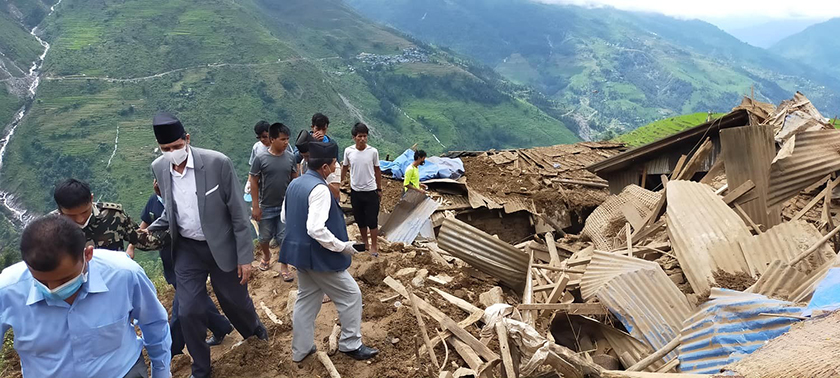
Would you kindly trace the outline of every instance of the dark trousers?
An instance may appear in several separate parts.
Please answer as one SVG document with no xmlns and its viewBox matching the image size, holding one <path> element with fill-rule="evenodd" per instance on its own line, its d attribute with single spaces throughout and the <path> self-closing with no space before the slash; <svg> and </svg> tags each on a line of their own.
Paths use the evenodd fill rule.
<svg viewBox="0 0 840 378">
<path fill-rule="evenodd" d="M 208 318 L 208 328 L 218 339 L 232 331 L 232 325 L 225 316 L 220 313 L 216 306 L 208 296 L 206 306 L 206 310 Z M 173 354 L 182 353 L 185 346 L 185 342 L 179 315 L 179 302 L 177 293 L 173 300 L 172 307 L 172 315 L 170 321 L 170 327 L 172 343 L 171 350 Z"/>
<path fill-rule="evenodd" d="M 218 267 L 206 242 L 197 241 L 181 237 L 175 247 L 175 269 L 177 285 L 176 296 L 181 326 L 186 345 L 193 360 L 192 373 L 196 378 L 209 377 L 211 372 L 210 355 L 210 348 L 205 341 L 209 320 L 207 304 L 210 299 L 206 289 L 206 283 L 208 275 L 222 310 L 236 330 L 246 339 L 256 333 L 260 323 L 246 285 L 240 285 L 237 271 L 225 272 Z"/>
</svg>

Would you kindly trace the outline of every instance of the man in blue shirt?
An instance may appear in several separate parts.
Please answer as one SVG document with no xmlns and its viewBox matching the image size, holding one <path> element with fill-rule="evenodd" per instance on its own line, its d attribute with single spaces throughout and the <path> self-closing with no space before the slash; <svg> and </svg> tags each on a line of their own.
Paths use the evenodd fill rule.
<svg viewBox="0 0 840 378">
<path fill-rule="evenodd" d="M 4 334 L 11 328 L 14 332 L 14 346 L 20 357 L 23 377 L 120 377 L 133 378 L 148 377 L 147 368 L 141 352 L 144 345 L 151 361 L 153 378 L 170 378 L 170 336 L 166 311 L 157 299 L 155 288 L 140 266 L 123 253 L 85 247 L 85 234 L 74 222 L 59 215 L 49 215 L 31 222 L 23 232 L 20 245 L 23 261 L 0 272 L 0 333 Z M 142 333 L 142 338 L 137 336 L 134 325 L 135 320 Z"/>
</svg>

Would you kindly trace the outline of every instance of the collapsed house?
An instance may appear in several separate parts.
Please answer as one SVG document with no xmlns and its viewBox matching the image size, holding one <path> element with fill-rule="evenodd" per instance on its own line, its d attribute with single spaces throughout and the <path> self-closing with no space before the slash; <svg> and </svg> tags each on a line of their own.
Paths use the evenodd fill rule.
<svg viewBox="0 0 840 378">
<path fill-rule="evenodd" d="M 840 131 L 834 130 L 800 93 L 777 107 L 747 99 L 728 115 L 628 152 L 612 143 L 592 143 L 521 150 L 452 153 L 447 156 L 464 160 L 465 178 L 428 183 L 441 191 L 429 197 L 408 195 L 394 209 L 382 230 L 385 238 L 428 249 L 436 263 L 460 265 L 492 279 L 517 299 L 504 301 L 501 288 L 481 294 L 482 307 L 450 294 L 438 293 L 469 314 L 482 314 L 459 323 L 441 314 L 390 276 L 385 283 L 405 299 L 421 304 L 416 314 L 420 329 L 425 332 L 424 313 L 457 340 L 451 344 L 468 365 L 453 372 L 439 365 L 440 377 L 460 376 L 665 377 L 680 371 L 687 377 L 710 377 L 723 371 L 747 377 L 775 376 L 759 364 L 749 363 L 752 353 L 806 319 L 803 311 L 822 281 L 839 267 L 837 235 L 840 230 L 832 206 L 832 193 L 840 179 Z M 820 359 L 821 367 L 812 377 L 837 376 L 839 363 Z M 471 324 L 485 324 L 476 337 L 469 330 Z M 785 366 L 786 371 L 808 371 L 807 366 Z M 486 348 L 494 337 L 500 342 L 496 350 Z M 829 294 L 829 311 L 840 302 Z M 756 359 L 767 359 L 769 353 L 756 353 Z"/>
</svg>

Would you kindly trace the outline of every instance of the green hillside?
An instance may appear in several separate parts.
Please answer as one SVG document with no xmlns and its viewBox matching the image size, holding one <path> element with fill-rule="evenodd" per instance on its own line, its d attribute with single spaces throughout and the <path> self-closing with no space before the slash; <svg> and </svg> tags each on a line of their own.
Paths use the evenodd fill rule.
<svg viewBox="0 0 840 378">
<path fill-rule="evenodd" d="M 708 113 L 693 113 L 656 121 L 624 134 L 613 139 L 614 141 L 624 143 L 633 148 L 641 146 L 658 140 L 677 133 L 686 129 L 700 125 L 708 121 Z M 723 116 L 725 113 L 716 113 L 711 115 L 713 119 Z"/>
<path fill-rule="evenodd" d="M 623 132 L 662 118 L 695 112 L 726 111 L 736 104 L 755 84 L 756 97 L 767 102 L 777 103 L 799 90 L 807 94 L 821 110 L 837 107 L 840 103 L 836 89 L 840 87 L 840 81 L 814 72 L 806 67 L 739 41 L 711 24 L 696 20 L 681 20 L 651 13 L 626 12 L 607 7 L 590 8 L 567 5 L 552 5 L 526 0 L 347 0 L 363 14 L 410 33 L 416 37 L 476 58 L 515 82 L 532 86 L 562 105 L 566 123 L 574 125 L 581 136 L 599 139 L 601 132 Z"/>
<path fill-rule="evenodd" d="M 810 26 L 801 32 L 786 38 L 772 46 L 769 50 L 791 59 L 809 65 L 835 77 L 840 78 L 840 41 L 837 37 L 837 33 L 840 28 L 840 18 L 835 18 L 824 22 Z"/>
<path fill-rule="evenodd" d="M 196 145 L 220 150 L 232 157 L 242 181 L 246 174 L 247 157 L 254 139 L 252 128 L 256 120 L 283 121 L 295 131 L 308 126 L 312 113 L 323 112 L 332 118 L 330 133 L 338 139 L 342 148 L 350 144 L 349 127 L 360 118 L 372 127 L 371 143 L 392 157 L 416 143 L 434 154 L 450 149 L 480 149 L 532 146 L 574 142 L 579 139 L 560 122 L 504 88 L 504 82 L 482 74 L 482 69 L 456 56 L 411 40 L 361 17 L 338 0 L 242 1 L 209 0 L 200 2 L 184 0 L 64 0 L 40 26 L 52 47 L 45 62 L 37 98 L 11 142 L 1 173 L 0 189 L 16 193 L 26 208 L 41 214 L 52 208 L 51 189 L 56 181 L 71 176 L 91 182 L 96 198 L 123 203 L 131 214 L 137 214 L 152 189 L 148 164 L 157 156 L 150 121 L 159 109 L 178 113 Z"/>
</svg>

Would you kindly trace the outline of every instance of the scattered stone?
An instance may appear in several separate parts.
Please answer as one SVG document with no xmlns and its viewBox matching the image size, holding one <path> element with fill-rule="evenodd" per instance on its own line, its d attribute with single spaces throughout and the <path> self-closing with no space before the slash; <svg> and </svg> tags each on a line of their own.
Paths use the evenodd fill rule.
<svg viewBox="0 0 840 378">
<path fill-rule="evenodd" d="M 424 282 L 427 277 L 429 273 L 427 269 L 424 268 L 419 270 L 416 275 L 412 280 L 411 282 L 412 286 L 419 288 L 420 287 L 424 286 Z"/>
<path fill-rule="evenodd" d="M 397 277 L 400 277 L 413 274 L 417 272 L 418 269 L 413 267 L 409 267 L 407 268 L 403 268 L 399 270 L 396 274 Z"/>
<path fill-rule="evenodd" d="M 455 279 L 445 273 L 441 273 L 441 274 L 434 276 L 430 276 L 427 278 L 431 281 L 432 281 L 441 285 L 446 285 L 450 283 Z"/>
<path fill-rule="evenodd" d="M 355 277 L 359 279 L 363 282 L 373 286 L 378 285 L 386 278 L 386 268 L 387 262 L 383 259 L 376 259 L 360 264 L 355 273 Z"/>
<path fill-rule="evenodd" d="M 395 344 L 399 343 L 400 339 L 395 337 L 396 338 L 391 339 L 390 341 L 393 345 L 397 345 Z"/>
<path fill-rule="evenodd" d="M 683 274 L 681 273 L 677 273 L 679 274 L 672 274 L 668 276 L 671 280 L 673 282 L 677 285 L 679 285 L 685 283 L 685 278 Z"/>
</svg>

